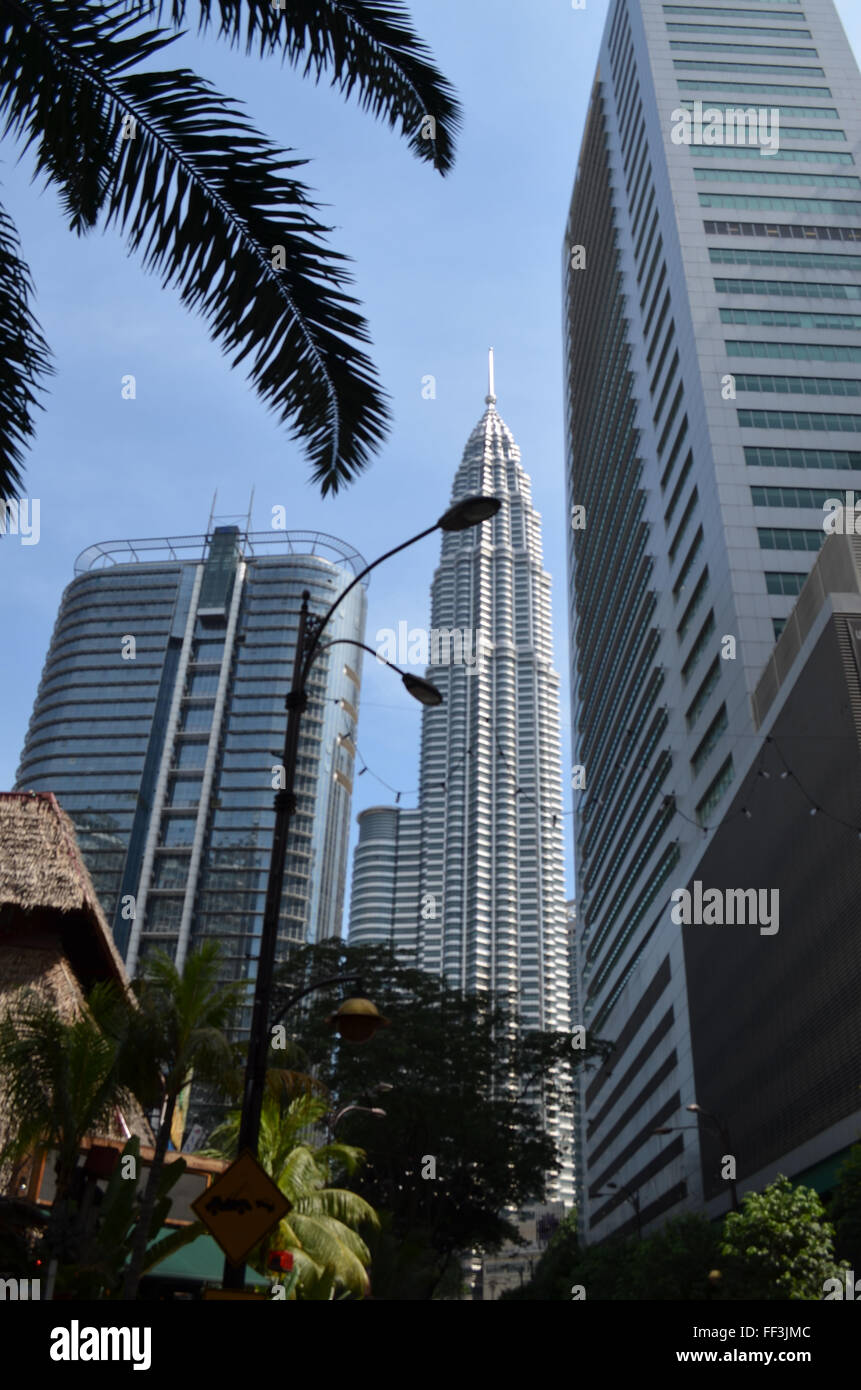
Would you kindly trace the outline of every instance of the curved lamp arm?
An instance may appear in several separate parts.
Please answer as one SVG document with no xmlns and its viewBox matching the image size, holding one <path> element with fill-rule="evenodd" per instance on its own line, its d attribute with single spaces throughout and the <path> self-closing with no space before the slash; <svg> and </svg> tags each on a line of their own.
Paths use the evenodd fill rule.
<svg viewBox="0 0 861 1390">
<path fill-rule="evenodd" d="M 440 529 L 444 531 L 457 531 L 467 529 L 489 519 L 497 513 L 502 505 L 500 499 L 487 495 L 477 495 L 464 498 L 453 504 L 434 524 L 375 559 L 356 575 L 334 601 L 318 623 L 303 666 L 302 685 L 318 647 L 319 634 L 324 630 L 336 608 L 352 590 L 369 572 L 388 559 Z"/>
</svg>

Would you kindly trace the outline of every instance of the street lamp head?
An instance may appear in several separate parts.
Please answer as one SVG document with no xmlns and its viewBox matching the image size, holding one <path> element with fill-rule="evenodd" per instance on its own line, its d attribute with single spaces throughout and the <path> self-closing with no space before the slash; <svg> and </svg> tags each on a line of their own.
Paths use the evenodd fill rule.
<svg viewBox="0 0 861 1390">
<path fill-rule="evenodd" d="M 702 1107 L 697 1103 L 690 1103 L 685 1108 L 690 1112 L 697 1113 L 702 1111 Z"/>
<path fill-rule="evenodd" d="M 337 1031 L 344 1040 L 353 1043 L 361 1043 L 369 1041 L 375 1034 L 379 1028 L 389 1026 L 389 1021 L 382 1016 L 372 1002 L 363 998 L 352 998 L 342 1002 L 337 1011 L 327 1019 L 328 1025 Z"/>
<path fill-rule="evenodd" d="M 443 704 L 443 695 L 432 683 L 411 673 L 403 673 L 402 682 L 410 695 L 424 705 L 430 707 L 435 707 Z"/>
<path fill-rule="evenodd" d="M 672 1127 L 660 1127 L 652 1130 L 652 1135 L 665 1135 L 673 1132 Z"/>
<path fill-rule="evenodd" d="M 492 496 L 480 495 L 473 495 L 462 499 L 451 506 L 438 521 L 437 526 L 444 531 L 459 531 L 475 526 L 492 517 L 498 512 L 501 506 L 501 500 Z"/>
</svg>

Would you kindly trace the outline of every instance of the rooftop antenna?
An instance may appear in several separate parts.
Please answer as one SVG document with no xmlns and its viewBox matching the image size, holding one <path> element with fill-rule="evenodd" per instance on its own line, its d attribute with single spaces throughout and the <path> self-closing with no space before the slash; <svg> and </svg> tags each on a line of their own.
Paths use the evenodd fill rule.
<svg viewBox="0 0 861 1390">
<path fill-rule="evenodd" d="M 207 531 L 207 535 L 212 534 L 212 526 L 215 514 L 215 508 L 217 497 L 217 488 L 214 492 L 211 507 Z"/>
<path fill-rule="evenodd" d="M 251 525 L 255 487 L 252 485 L 246 522 L 246 535 L 250 534 L 251 530 Z"/>
<path fill-rule="evenodd" d="M 485 404 L 492 405 L 496 404 L 496 397 L 494 389 L 494 349 L 491 347 L 488 354 L 488 375 L 489 389 Z"/>
</svg>

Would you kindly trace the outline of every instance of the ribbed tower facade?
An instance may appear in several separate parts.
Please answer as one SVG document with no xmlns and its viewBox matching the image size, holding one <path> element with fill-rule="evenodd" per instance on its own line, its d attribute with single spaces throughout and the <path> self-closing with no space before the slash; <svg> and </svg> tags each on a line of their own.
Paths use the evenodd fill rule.
<svg viewBox="0 0 861 1390">
<path fill-rule="evenodd" d="M 419 805 L 415 810 L 376 808 L 363 812 L 354 866 L 350 929 L 351 943 L 391 942 L 401 957 L 467 991 L 494 991 L 511 997 L 529 1028 L 567 1029 L 570 1022 L 570 975 L 564 875 L 558 677 L 552 666 L 550 578 L 543 568 L 539 517 L 531 502 L 531 486 L 512 435 L 498 413 L 492 388 L 482 417 L 469 438 L 453 484 L 452 503 L 472 494 L 492 494 L 503 501 L 496 518 L 470 530 L 444 534 L 440 562 L 432 583 L 428 678 L 443 692 L 443 705 L 423 710 Z M 552 1194 L 570 1198 L 573 1188 L 571 1114 L 548 1116 L 548 1126 L 562 1152 L 562 1170 Z"/>
</svg>

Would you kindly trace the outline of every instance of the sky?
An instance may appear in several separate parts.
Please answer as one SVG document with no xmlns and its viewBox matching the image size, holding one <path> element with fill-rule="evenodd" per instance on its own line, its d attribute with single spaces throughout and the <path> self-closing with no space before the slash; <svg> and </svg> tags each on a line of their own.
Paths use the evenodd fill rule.
<svg viewBox="0 0 861 1390">
<path fill-rule="evenodd" d="M 6 140 L 0 149 L 0 197 L 18 229 L 36 287 L 35 310 L 55 363 L 26 470 L 26 496 L 40 501 L 40 540 L 33 546 L 9 536 L 0 545 L 0 789 L 11 788 L 63 589 L 73 576 L 76 555 L 98 540 L 203 534 L 216 490 L 218 517 L 244 516 L 254 488 L 253 529 L 270 529 L 273 506 L 285 506 L 287 529 L 318 529 L 345 540 L 369 560 L 434 522 L 449 503 L 451 484 L 468 435 L 486 407 L 488 346 L 495 347 L 497 409 L 515 435 L 543 523 L 544 563 L 552 578 L 555 665 L 560 675 L 568 891 L 574 888 L 571 805 L 565 534 L 562 344 L 562 237 L 608 0 L 589 0 L 578 10 L 567 0 L 413 0 L 409 7 L 415 26 L 458 94 L 465 114 L 454 171 L 444 179 L 409 153 L 406 141 L 324 83 L 317 87 L 275 57 L 260 59 L 192 31 L 163 56 L 162 67 L 189 67 L 244 104 L 252 121 L 272 140 L 310 162 L 299 172 L 324 207 L 320 218 L 334 227 L 329 244 L 353 258 L 354 289 L 371 329 L 371 354 L 393 410 L 392 432 L 370 468 L 336 498 L 320 498 L 301 450 L 209 337 L 206 327 L 132 257 L 114 229 L 79 238 L 67 229 L 56 192 L 32 181 L 32 158 Z M 384 783 L 403 792 L 401 805 L 415 805 L 421 714 L 394 674 L 366 659 L 357 744 L 369 772 L 356 780 L 352 812 L 393 800 Z M 366 641 L 402 622 L 426 628 L 440 538 L 437 534 L 379 568 L 371 578 Z M 861 53 L 861 0 L 838 0 L 837 7 L 856 54 Z M 136 399 L 123 399 L 122 377 L 135 375 Z M 435 398 L 421 392 L 428 374 L 435 378 Z"/>
</svg>

